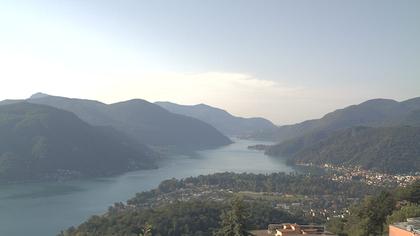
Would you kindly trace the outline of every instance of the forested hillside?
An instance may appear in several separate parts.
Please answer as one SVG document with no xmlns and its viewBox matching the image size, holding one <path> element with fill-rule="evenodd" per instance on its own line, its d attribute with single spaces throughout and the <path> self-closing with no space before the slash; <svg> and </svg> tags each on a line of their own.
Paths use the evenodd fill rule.
<svg viewBox="0 0 420 236">
<path fill-rule="evenodd" d="M 155 167 L 154 161 L 156 154 L 146 146 L 137 143 L 134 145 L 116 131 L 92 126 L 84 122 L 72 113 L 43 105 L 38 105 L 25 102 L 21 102 L 8 105 L 0 106 L 0 181 L 10 181 L 52 179 L 92 176 L 101 176 L 121 173 L 125 171 Z"/>
<path fill-rule="evenodd" d="M 377 235 L 387 235 L 388 231 L 388 225 L 397 222 L 405 222 L 407 218 L 420 217 L 420 182 L 417 182 L 405 188 L 399 188 L 388 191 L 383 191 L 372 196 L 367 196 L 359 203 L 353 206 L 343 218 L 334 218 L 327 222 L 327 229 L 341 236 L 354 236 Z"/>
<path fill-rule="evenodd" d="M 244 230 L 257 229 L 266 229 L 268 224 L 273 223 L 290 222 L 305 223 L 314 222 L 321 223 L 325 222 L 325 216 L 321 215 L 313 217 L 311 210 L 316 209 L 325 214 L 324 208 L 328 205 L 330 209 L 337 210 L 348 206 L 356 199 L 379 191 L 383 188 L 368 186 L 360 182 L 342 183 L 333 181 L 326 176 L 310 175 L 290 175 L 282 173 L 274 173 L 269 175 L 253 174 L 218 173 L 209 175 L 188 178 L 181 180 L 172 179 L 164 181 L 156 189 L 140 193 L 125 203 L 117 203 L 112 206 L 105 215 L 92 217 L 84 223 L 77 227 L 72 227 L 60 234 L 65 236 L 86 235 L 94 236 L 105 235 L 134 236 L 142 233 L 148 228 L 153 235 L 221 235 L 243 235 Z M 280 202 L 285 204 L 298 201 L 302 205 L 292 211 L 274 207 Z"/>
<path fill-rule="evenodd" d="M 251 138 L 266 139 L 277 142 L 281 142 L 290 139 L 310 134 L 317 133 L 324 134 L 352 127 L 360 126 L 377 127 L 382 127 L 408 125 L 416 125 L 420 124 L 419 116 L 418 114 L 420 110 L 420 98 L 415 98 L 400 102 L 388 99 L 377 99 L 369 100 L 360 104 L 347 107 L 328 113 L 319 119 L 309 120 L 299 123 L 291 125 L 286 125 L 273 129 L 255 133 Z"/>
<path fill-rule="evenodd" d="M 420 171 L 420 127 L 401 126 L 403 127 L 380 127 L 376 128 L 364 127 L 355 127 L 325 135 L 314 134 L 292 139 L 271 147 L 266 150 L 267 155 L 284 156 L 289 158 L 290 162 L 295 163 L 331 164 L 335 165 L 358 166 L 367 169 L 390 173 L 399 173 L 416 172 Z"/>
<path fill-rule="evenodd" d="M 172 113 L 154 104 L 141 99 L 137 99 L 111 104 L 105 104 L 97 101 L 81 99 L 76 99 L 39 94 L 27 100 L 27 102 L 46 105 L 72 112 L 84 121 L 92 125 L 101 126 L 110 126 L 144 144 L 158 146 L 173 147 L 179 149 L 196 150 L 200 149 L 213 148 L 229 144 L 232 141 L 210 125 L 194 118 Z"/>
</svg>

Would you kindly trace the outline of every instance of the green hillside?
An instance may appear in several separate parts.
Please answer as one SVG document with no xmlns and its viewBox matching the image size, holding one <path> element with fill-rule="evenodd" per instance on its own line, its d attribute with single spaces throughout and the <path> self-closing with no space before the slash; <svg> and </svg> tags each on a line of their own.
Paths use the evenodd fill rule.
<svg viewBox="0 0 420 236">
<path fill-rule="evenodd" d="M 375 128 L 367 127 L 356 127 L 328 134 L 321 135 L 317 133 L 286 141 L 280 144 L 273 146 L 266 151 L 268 155 L 289 157 L 292 162 L 297 163 L 329 164 L 342 165 L 360 166 L 366 169 L 370 169 L 392 173 L 400 173 L 420 171 L 420 127 L 401 126 L 403 127 L 379 127 Z"/>
<path fill-rule="evenodd" d="M 420 117 L 418 113 L 420 109 L 420 98 L 415 98 L 400 102 L 388 99 L 377 99 L 369 100 L 360 104 L 346 107 L 329 113 L 319 119 L 309 120 L 299 123 L 291 125 L 286 125 L 278 127 L 274 129 L 254 133 L 250 138 L 270 140 L 277 142 L 282 142 L 294 138 L 299 137 L 313 133 L 326 133 L 357 126 L 382 127 L 404 125 L 412 125 L 414 126 L 420 124 Z"/>
<path fill-rule="evenodd" d="M 77 99 L 37 94 L 26 101 L 33 103 L 46 105 L 72 112 L 89 124 L 97 126 L 110 126 L 120 131 L 141 143 L 154 146 L 172 147 L 178 149 L 185 150 L 194 150 L 212 148 L 230 144 L 231 140 L 225 136 L 212 126 L 206 123 L 194 118 L 172 113 L 155 104 L 146 101 L 141 99 L 137 99 L 111 104 L 105 104 L 97 101 Z"/>
<path fill-rule="evenodd" d="M 115 174 L 130 170 L 149 168 L 154 167 L 154 154 L 148 147 L 141 145 L 134 146 L 115 131 L 91 126 L 81 120 L 75 115 L 69 112 L 42 105 L 20 102 L 12 104 L 0 106 L 0 181 L 10 181 L 33 180 L 91 176 L 102 176 Z"/>
</svg>

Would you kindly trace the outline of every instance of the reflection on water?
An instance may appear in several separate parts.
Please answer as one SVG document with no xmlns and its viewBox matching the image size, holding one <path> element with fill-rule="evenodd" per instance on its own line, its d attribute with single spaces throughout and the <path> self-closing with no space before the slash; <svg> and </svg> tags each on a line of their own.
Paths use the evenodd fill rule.
<svg viewBox="0 0 420 236">
<path fill-rule="evenodd" d="M 246 146 L 262 143 L 242 140 L 237 140 L 234 144 L 218 149 L 203 151 L 191 156 L 175 156 L 168 160 L 162 161 L 159 169 L 130 172 L 120 176 L 79 181 L 70 181 L 62 183 L 33 183 L 4 185 L 0 186 L 0 235 L 17 236 L 25 235 L 42 236 L 55 235 L 61 230 L 73 225 L 77 225 L 93 214 L 100 214 L 106 211 L 107 207 L 115 202 L 124 201 L 134 196 L 136 192 L 148 190 L 157 186 L 162 180 L 174 177 L 179 178 L 229 171 L 234 172 L 262 173 L 283 172 L 290 172 L 294 170 L 285 164 L 284 160 L 266 156 L 261 152 L 254 150 L 248 150 Z"/>
<path fill-rule="evenodd" d="M 78 191 L 83 191 L 84 189 L 77 186 L 72 186 L 66 185 L 58 186 L 54 185 L 56 186 L 44 186 L 40 189 L 35 190 L 31 192 L 19 193 L 12 194 L 1 198 L 4 199 L 14 199 L 16 200 L 22 198 L 36 198 L 49 197 L 59 195 L 63 195 L 72 193 Z"/>
</svg>

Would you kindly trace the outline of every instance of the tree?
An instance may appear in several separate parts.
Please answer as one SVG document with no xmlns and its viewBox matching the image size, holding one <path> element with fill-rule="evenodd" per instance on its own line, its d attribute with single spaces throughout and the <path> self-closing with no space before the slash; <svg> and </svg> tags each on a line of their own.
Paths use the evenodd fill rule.
<svg viewBox="0 0 420 236">
<path fill-rule="evenodd" d="M 328 221 L 326 226 L 328 231 L 333 232 L 340 236 L 344 235 L 348 235 L 345 232 L 345 223 L 346 223 L 344 219 L 340 218 L 336 217 L 338 218 L 333 217 L 335 218 L 332 218 Z"/>
<path fill-rule="evenodd" d="M 393 212 L 387 219 L 387 223 L 390 224 L 397 222 L 402 222 L 407 220 L 407 218 L 420 217 L 420 205 L 411 203 L 407 205 L 402 207 L 398 210 Z"/>
<path fill-rule="evenodd" d="M 395 200 L 393 195 L 388 192 L 382 191 L 378 196 L 374 197 L 369 196 L 365 198 L 363 202 L 359 205 L 355 207 L 350 210 L 351 214 L 348 218 L 346 224 L 344 225 L 345 231 L 348 235 L 355 236 L 372 236 L 383 235 L 388 215 L 392 214 L 392 213 L 395 208 Z"/>
<path fill-rule="evenodd" d="M 221 218 L 221 228 L 216 232 L 216 236 L 242 236 L 249 235 L 246 230 L 246 223 L 248 216 L 243 200 L 241 198 L 235 197 L 232 201 L 232 206 L 230 210 L 222 213 Z"/>
<path fill-rule="evenodd" d="M 141 232 L 139 235 L 140 236 L 151 236 L 152 234 L 151 235 L 152 229 L 152 225 L 147 223 L 142 227 Z"/>
<path fill-rule="evenodd" d="M 420 204 L 420 181 L 416 181 L 416 182 L 406 188 L 406 199 L 411 202 L 413 203 Z"/>
<path fill-rule="evenodd" d="M 148 223 L 145 224 L 139 227 L 137 227 L 133 230 L 133 234 L 134 233 L 139 236 L 151 236 L 152 234 L 152 225 Z"/>
</svg>

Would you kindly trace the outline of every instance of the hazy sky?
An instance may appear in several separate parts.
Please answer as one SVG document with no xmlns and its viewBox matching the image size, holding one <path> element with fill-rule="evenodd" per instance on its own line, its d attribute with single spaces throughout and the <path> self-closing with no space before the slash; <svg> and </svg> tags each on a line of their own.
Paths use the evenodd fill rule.
<svg viewBox="0 0 420 236">
<path fill-rule="evenodd" d="M 141 98 L 151 101 L 171 101 L 183 104 L 205 103 L 225 109 L 236 115 L 247 116 L 264 116 L 279 124 L 291 123 L 318 117 L 334 109 L 378 97 L 402 100 L 420 95 L 420 1 L 391 0 L 329 1 L 309 0 L 305 1 L 229 0 L 168 0 L 164 1 L 116 0 L 42 0 L 36 1 L 0 0 L 0 100 L 8 98 L 25 98 L 38 91 L 56 95 L 94 99 L 109 103 L 134 98 Z"/>
</svg>

